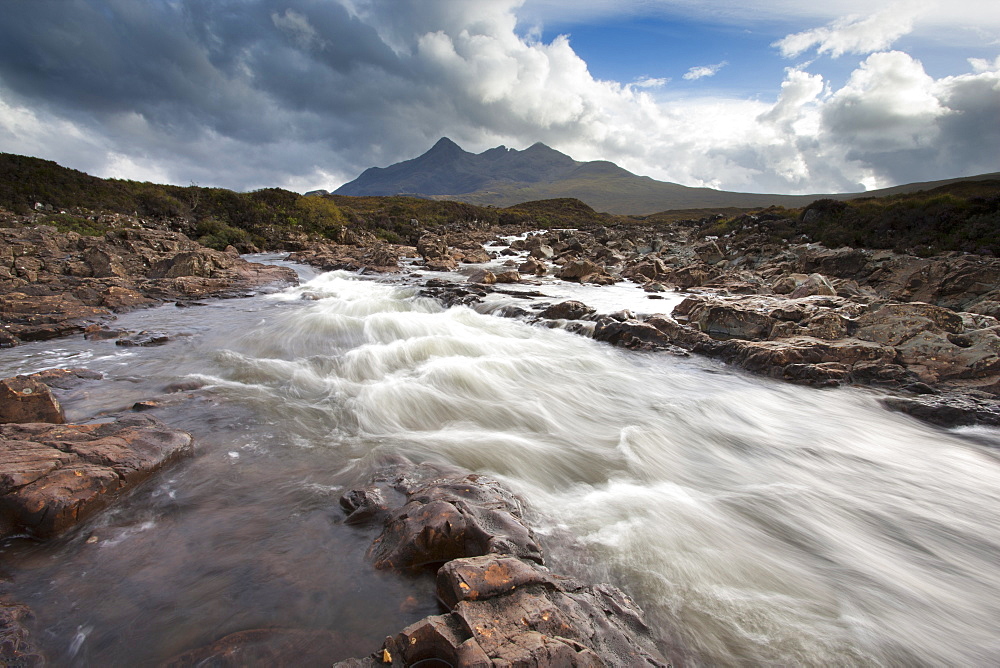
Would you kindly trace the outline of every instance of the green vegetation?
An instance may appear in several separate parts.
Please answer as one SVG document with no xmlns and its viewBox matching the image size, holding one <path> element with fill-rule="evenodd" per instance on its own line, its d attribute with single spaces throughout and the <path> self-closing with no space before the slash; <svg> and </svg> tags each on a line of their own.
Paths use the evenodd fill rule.
<svg viewBox="0 0 1000 668">
<path fill-rule="evenodd" d="M 109 230 L 108 226 L 94 221 L 90 219 L 72 215 L 59 213 L 45 216 L 41 221 L 43 224 L 55 226 L 61 232 L 75 232 L 87 236 L 102 236 Z"/>
<path fill-rule="evenodd" d="M 46 160 L 0 153 L 0 207 L 18 214 L 31 213 L 37 202 L 69 213 L 48 215 L 39 221 L 84 234 L 103 234 L 108 228 L 91 220 L 94 212 L 112 212 L 165 223 L 208 246 L 220 250 L 232 245 L 242 251 L 275 247 L 282 241 L 297 234 L 343 242 L 347 230 L 369 233 L 388 242 L 415 245 L 422 233 L 454 222 L 482 226 L 532 223 L 540 227 L 581 227 L 605 224 L 611 217 L 597 213 L 578 200 L 566 199 L 530 202 L 506 209 L 412 197 L 305 196 L 273 187 L 243 194 L 219 188 L 173 186 L 123 180 L 97 178 Z"/>
<path fill-rule="evenodd" d="M 888 249 L 926 256 L 948 251 L 1000 255 L 1000 180 L 987 179 L 980 181 L 962 181 L 915 193 L 860 198 L 847 201 L 820 199 L 801 209 L 768 208 L 751 217 L 740 216 L 715 220 L 699 229 L 700 236 L 710 236 L 764 234 L 769 241 L 794 240 L 818 241 L 829 247 L 847 246 Z"/>
<path fill-rule="evenodd" d="M 772 242 L 811 240 L 833 247 L 845 245 L 913 252 L 924 255 L 948 251 L 1000 254 L 1000 179 L 961 180 L 921 192 L 849 200 L 819 199 L 798 210 L 772 206 L 748 217 L 740 208 L 681 209 L 645 216 L 622 217 L 599 213 L 579 199 L 565 198 L 531 201 L 504 208 L 447 200 L 397 196 L 305 196 L 273 187 L 243 194 L 219 188 L 186 187 L 97 178 L 44 160 L 0 153 L 0 207 L 19 214 L 32 213 L 36 203 L 52 206 L 57 213 L 41 214 L 39 222 L 87 235 L 102 235 L 109 227 L 98 222 L 94 212 L 126 214 L 180 230 L 217 250 L 232 245 L 243 252 L 257 248 L 277 248 L 287 240 L 307 236 L 341 242 L 351 234 L 369 234 L 393 243 L 415 244 L 421 234 L 447 224 L 464 223 L 478 227 L 513 225 L 555 228 L 591 228 L 619 223 L 668 224 L 719 214 L 698 231 L 703 236 L 761 237 Z"/>
</svg>

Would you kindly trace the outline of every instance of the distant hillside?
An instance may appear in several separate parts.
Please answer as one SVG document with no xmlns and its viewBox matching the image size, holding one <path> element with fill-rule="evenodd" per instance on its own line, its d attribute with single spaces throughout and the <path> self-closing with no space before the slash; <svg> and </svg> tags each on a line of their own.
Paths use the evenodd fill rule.
<svg viewBox="0 0 1000 668">
<path fill-rule="evenodd" d="M 612 217 L 595 212 L 580 201 L 560 200 L 529 203 L 506 209 L 488 208 L 457 201 L 444 201 L 401 196 L 383 197 L 348 197 L 316 193 L 306 196 L 273 187 L 245 193 L 218 188 L 166 185 L 115 179 L 103 179 L 38 158 L 0 153 L 0 208 L 16 214 L 36 213 L 39 222 L 52 225 L 62 230 L 97 236 L 107 231 L 109 223 L 96 214 L 111 213 L 134 215 L 154 226 L 165 226 L 185 233 L 208 246 L 223 249 L 230 244 L 247 253 L 257 248 L 275 248 L 291 237 L 304 235 L 338 241 L 349 237 L 348 231 L 370 234 L 390 242 L 415 244 L 423 232 L 460 221 L 479 225 L 530 224 L 542 227 L 598 226 L 610 222 Z"/>
<path fill-rule="evenodd" d="M 484 206 L 506 207 L 528 201 L 561 198 L 577 198 L 599 211 L 621 214 L 646 214 L 677 209 L 728 208 L 754 208 L 771 206 L 802 207 L 819 198 L 846 199 L 912 192 L 931 188 L 963 179 L 914 184 L 864 193 L 793 195 L 742 193 L 703 188 L 694 188 L 636 175 L 608 161 L 580 162 L 541 143 L 520 151 L 500 146 L 476 155 L 466 151 L 449 139 L 443 137 L 424 155 L 383 168 L 372 167 L 334 192 L 339 195 L 390 195 L 403 194 L 436 199 L 456 200 Z M 1000 174 L 989 174 L 966 179 L 997 178 Z"/>
</svg>

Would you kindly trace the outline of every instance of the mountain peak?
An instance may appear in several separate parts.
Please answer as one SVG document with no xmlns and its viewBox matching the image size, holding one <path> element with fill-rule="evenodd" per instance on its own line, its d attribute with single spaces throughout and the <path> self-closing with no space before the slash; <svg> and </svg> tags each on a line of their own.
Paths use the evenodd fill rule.
<svg viewBox="0 0 1000 668">
<path fill-rule="evenodd" d="M 449 138 L 447 137 L 441 137 L 428 152 L 454 151 L 456 149 L 460 151 L 462 150 L 460 146 Z"/>
</svg>

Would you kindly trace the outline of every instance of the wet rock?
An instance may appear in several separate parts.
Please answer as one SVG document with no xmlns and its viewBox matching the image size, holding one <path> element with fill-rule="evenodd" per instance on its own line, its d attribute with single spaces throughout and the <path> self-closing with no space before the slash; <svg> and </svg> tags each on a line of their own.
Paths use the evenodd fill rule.
<svg viewBox="0 0 1000 668">
<path fill-rule="evenodd" d="M 52 394 L 48 386 L 36 379 L 24 375 L 0 380 L 0 423 L 44 423 L 61 424 L 66 421 L 59 402 Z"/>
<path fill-rule="evenodd" d="M 520 502 L 495 480 L 473 474 L 465 474 L 424 465 L 413 482 L 397 485 L 396 490 L 405 494 L 406 502 L 400 507 L 390 510 L 383 530 L 369 551 L 369 557 L 378 569 L 404 569 L 442 563 L 455 558 L 488 554 L 506 554 L 541 561 L 541 553 L 533 534 L 522 522 Z"/>
<path fill-rule="evenodd" d="M 341 635 L 333 631 L 296 629 L 266 628 L 238 632 L 226 636 L 208 646 L 186 652 L 160 664 L 160 668 L 189 668 L 193 666 L 211 666 L 215 668 L 243 668 L 247 666 L 261 666 L 295 668 L 302 666 L 325 666 L 330 664 L 329 656 L 335 656 L 344 643 Z"/>
<path fill-rule="evenodd" d="M 908 414 L 921 420 L 945 427 L 966 426 L 976 424 L 1000 426 L 1000 405 L 995 396 L 972 392 L 966 393 L 956 392 L 937 395 L 926 395 L 914 397 L 886 397 L 881 400 L 886 407 Z"/>
<path fill-rule="evenodd" d="M 18 291 L 0 295 L 0 316 L 8 334 L 22 341 L 32 341 L 45 340 L 82 332 L 89 325 L 109 318 L 112 314 L 108 309 L 84 304 L 78 299 L 68 294 L 33 296 Z"/>
<path fill-rule="evenodd" d="M 674 348 L 671 339 L 653 325 L 633 319 L 620 321 L 608 316 L 604 316 L 598 319 L 593 334 L 593 339 L 633 349 L 648 350 L 670 350 Z"/>
<path fill-rule="evenodd" d="M 541 318 L 556 319 L 577 320 L 586 318 L 594 314 L 597 310 L 578 301 L 572 300 L 568 300 L 548 307 L 539 314 Z"/>
<path fill-rule="evenodd" d="M 0 665 L 21 668 L 28 668 L 36 666 L 44 666 L 46 662 L 44 657 L 37 649 L 31 641 L 29 633 L 23 623 L 33 616 L 30 611 L 25 605 L 0 602 Z"/>
<path fill-rule="evenodd" d="M 433 659 L 457 666 L 519 665 L 545 667 L 566 666 L 667 666 L 650 640 L 640 609 L 622 592 L 608 585 L 587 587 L 571 579 L 553 575 L 543 567 L 510 558 L 481 557 L 456 560 L 445 565 L 438 573 L 439 594 L 446 602 L 454 600 L 451 614 L 428 617 L 386 640 L 380 657 L 395 666 L 410 666 L 419 661 Z"/>
<path fill-rule="evenodd" d="M 45 384 L 49 387 L 58 389 L 67 390 L 77 386 L 87 381 L 101 380 L 103 377 L 102 373 L 83 368 L 60 368 L 56 369 L 51 369 L 31 374 L 29 377 Z"/>
<path fill-rule="evenodd" d="M 362 511 L 385 521 L 385 530 L 371 546 L 377 565 L 389 542 L 392 554 L 430 554 L 432 562 L 444 561 L 437 573 L 438 596 L 451 612 L 426 618 L 387 638 L 381 649 L 364 659 L 351 659 L 334 665 L 343 668 L 380 665 L 523 666 L 665 666 L 639 608 L 623 592 L 609 585 L 587 586 L 575 580 L 554 574 L 545 567 L 513 496 L 492 479 L 438 466 L 397 464 L 377 474 L 367 489 L 349 492 L 340 503 L 352 514 Z M 387 487 L 404 496 L 403 508 L 394 510 L 382 493 Z M 388 565 L 407 566 L 414 560 L 408 557 Z M 476 516 L 475 529 L 469 533 L 468 518 Z M 399 536 L 412 545 L 401 550 Z M 402 520 L 408 527 L 401 533 L 396 527 Z M 495 514 L 486 516 L 477 514 L 484 508 Z"/>
<path fill-rule="evenodd" d="M 112 423 L 77 425 L 21 424 L 0 425 L 0 518 L 6 527 L 30 531 L 44 538 L 62 532 L 107 505 L 114 496 L 140 483 L 157 470 L 192 452 L 192 437 L 185 432 L 168 428 L 155 418 L 131 414 Z"/>
<path fill-rule="evenodd" d="M 168 334 L 160 332 L 155 332 L 143 331 L 136 334 L 116 340 L 116 345 L 124 347 L 149 347 L 163 345 L 172 340 Z"/>
</svg>

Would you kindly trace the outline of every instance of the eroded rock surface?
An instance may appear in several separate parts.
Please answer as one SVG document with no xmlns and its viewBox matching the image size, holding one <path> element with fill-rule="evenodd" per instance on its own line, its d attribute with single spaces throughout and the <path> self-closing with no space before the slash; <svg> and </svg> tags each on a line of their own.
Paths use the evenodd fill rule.
<svg viewBox="0 0 1000 668">
<path fill-rule="evenodd" d="M 78 425 L 30 423 L 0 425 L 0 532 L 27 531 L 44 538 L 64 531 L 107 505 L 118 494 L 136 485 L 164 466 L 192 453 L 192 437 L 185 432 L 169 428 L 150 416 L 130 415 L 109 423 Z"/>
</svg>

